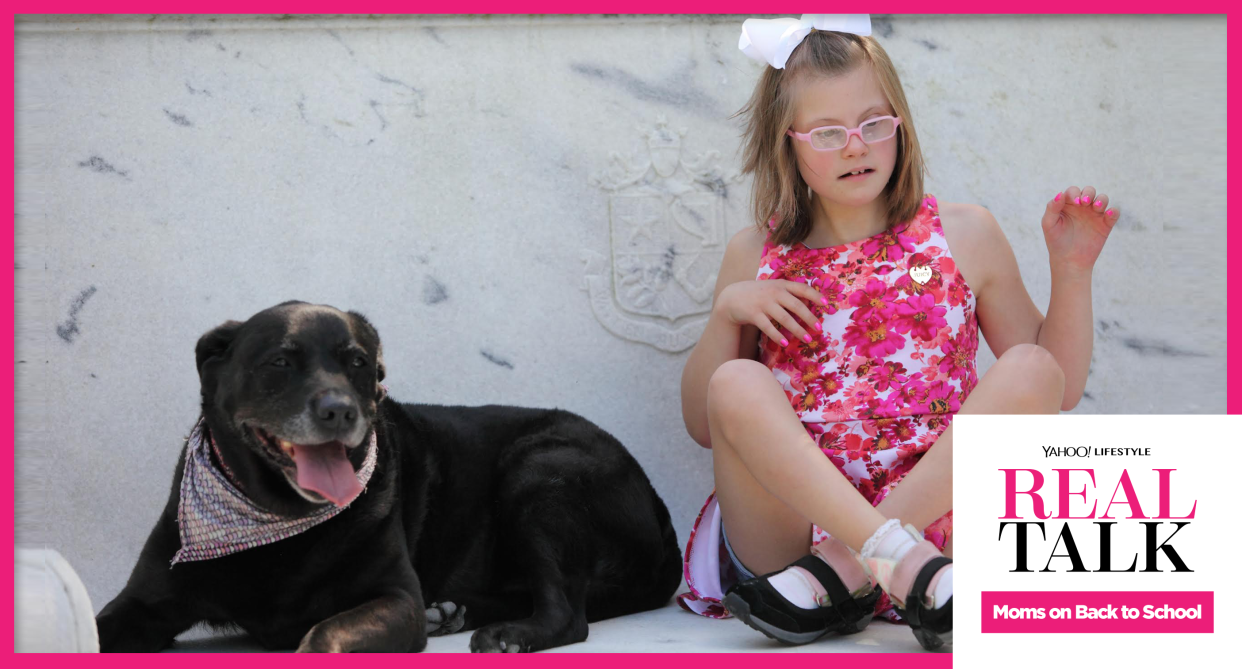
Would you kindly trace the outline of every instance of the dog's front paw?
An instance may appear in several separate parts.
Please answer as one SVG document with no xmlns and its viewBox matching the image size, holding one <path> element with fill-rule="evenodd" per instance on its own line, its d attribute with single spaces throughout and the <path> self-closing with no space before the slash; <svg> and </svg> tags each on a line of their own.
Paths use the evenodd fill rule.
<svg viewBox="0 0 1242 669">
<path fill-rule="evenodd" d="M 490 652 L 507 653 L 530 652 L 534 650 L 534 636 L 528 627 L 519 623 L 496 623 L 479 628 L 471 637 L 470 648 L 471 652 Z"/>
<path fill-rule="evenodd" d="M 119 652 L 156 652 L 171 645 L 177 632 L 175 627 L 169 624 L 170 615 L 163 618 L 153 618 L 146 614 L 147 610 L 131 602 L 113 601 L 94 619 L 101 653 Z M 190 625 L 186 624 L 181 629 Z"/>
<path fill-rule="evenodd" d="M 302 653 L 335 653 L 344 652 L 344 649 L 336 636 L 325 629 L 321 624 L 314 627 L 304 636 L 295 652 Z"/>
<path fill-rule="evenodd" d="M 466 607 L 457 605 L 452 602 L 444 602 L 442 603 L 433 603 L 426 609 L 427 629 L 427 636 L 437 636 L 456 633 L 464 627 Z"/>
<path fill-rule="evenodd" d="M 118 620 L 118 616 L 105 613 L 96 617 L 96 627 L 101 653 L 118 652 L 126 650 L 123 644 L 125 630 L 123 624 Z"/>
</svg>

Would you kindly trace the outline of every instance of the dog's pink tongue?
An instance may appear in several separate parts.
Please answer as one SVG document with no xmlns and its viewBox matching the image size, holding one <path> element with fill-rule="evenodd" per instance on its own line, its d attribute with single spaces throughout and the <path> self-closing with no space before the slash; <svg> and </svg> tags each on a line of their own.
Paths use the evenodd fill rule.
<svg viewBox="0 0 1242 669">
<path fill-rule="evenodd" d="M 358 481 L 352 466 L 347 458 L 344 446 L 338 442 L 331 442 L 320 445 L 294 445 L 294 458 L 297 469 L 297 484 L 303 488 L 317 492 L 338 506 L 349 504 L 362 490 L 362 486 Z"/>
</svg>

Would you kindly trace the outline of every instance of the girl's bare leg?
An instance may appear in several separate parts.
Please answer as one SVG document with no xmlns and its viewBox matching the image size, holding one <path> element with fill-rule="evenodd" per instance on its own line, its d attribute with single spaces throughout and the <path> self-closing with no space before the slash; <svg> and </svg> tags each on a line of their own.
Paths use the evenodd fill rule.
<svg viewBox="0 0 1242 669">
<path fill-rule="evenodd" d="M 1059 412 L 1064 385 L 1064 375 L 1051 353 L 1041 347 L 1031 344 L 1021 344 L 1008 349 L 986 373 L 961 407 L 958 414 L 1055 414 Z M 906 476 L 876 508 L 885 518 L 898 518 L 923 529 L 952 509 L 952 458 L 953 428 L 951 424 Z M 951 534 L 943 554 L 952 556 Z"/>
<path fill-rule="evenodd" d="M 708 387 L 708 411 L 717 495 L 731 547 L 745 565 L 758 574 L 778 570 L 808 553 L 811 521 L 857 551 L 886 520 L 837 469 L 806 432 L 770 369 L 757 361 L 740 359 L 727 362 L 714 373 Z"/>
</svg>

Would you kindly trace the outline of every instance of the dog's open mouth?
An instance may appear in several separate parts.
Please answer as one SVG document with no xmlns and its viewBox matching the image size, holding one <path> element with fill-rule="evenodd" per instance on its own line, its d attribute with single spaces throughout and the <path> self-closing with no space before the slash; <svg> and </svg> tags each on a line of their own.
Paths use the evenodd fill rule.
<svg viewBox="0 0 1242 669">
<path fill-rule="evenodd" d="M 358 482 L 353 466 L 347 456 L 345 444 L 337 440 L 319 444 L 298 444 L 278 437 L 256 427 L 251 427 L 257 438 L 269 451 L 268 455 L 280 466 L 286 477 L 299 493 L 311 501 L 329 501 L 338 506 L 345 506 L 361 493 L 363 486 Z"/>
</svg>

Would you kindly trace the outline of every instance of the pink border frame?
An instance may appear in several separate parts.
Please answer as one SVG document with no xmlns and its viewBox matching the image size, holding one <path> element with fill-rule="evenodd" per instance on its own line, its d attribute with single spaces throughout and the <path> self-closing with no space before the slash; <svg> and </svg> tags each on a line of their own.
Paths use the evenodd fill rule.
<svg viewBox="0 0 1242 669">
<path fill-rule="evenodd" d="M 282 14 L 343 13 L 339 5 L 322 2 L 274 3 L 206 2 L 198 1 L 163 3 L 145 1 L 109 2 L 14 1 L 5 17 L 4 51 L 9 66 L 4 69 L 4 89 L 10 103 L 3 107 L 6 126 L 14 130 L 14 18 L 15 14 L 84 13 L 211 13 Z M 758 3 L 726 0 L 671 3 L 647 0 L 566 2 L 562 0 L 535 2 L 500 2 L 493 0 L 438 1 L 417 3 L 373 2 L 347 7 L 347 13 L 528 13 L 753 13 Z M 11 539 L 14 531 L 14 412 L 15 364 L 14 279 L 4 279 L 4 325 L 12 336 L 4 338 L 5 355 L 0 357 L 0 376 L 9 380 L 0 389 L 0 420 L 8 425 L 0 445 L 0 463 L 6 512 L 0 515 L 0 526 Z M 1155 2 L 1105 2 L 1087 3 L 1052 0 L 1042 3 L 1020 3 L 1025 12 L 1000 13 L 1117 13 L 1226 14 L 1231 3 L 1212 1 L 1197 3 L 1194 11 L 1180 5 L 1177 11 Z M 942 2 L 933 7 L 907 0 L 874 3 L 865 9 L 878 13 L 997 13 L 996 6 L 979 2 Z M 1242 289 L 1229 290 L 1229 285 L 1238 280 L 1240 272 L 1229 270 L 1227 262 L 1227 311 L 1228 351 L 1236 351 L 1242 342 Z M 18 667 L 53 664 L 70 658 L 13 654 L 13 605 L 3 607 L 0 635 L 3 650 Z M 489 663 L 498 662 L 572 666 L 581 660 L 573 654 L 543 654 L 493 659 L 480 656 L 455 656 L 454 663 Z M 1242 355 L 1227 356 L 1227 413 L 1242 414 Z M 950 667 L 951 655 L 891 655 L 855 654 L 848 657 L 864 662 L 887 656 L 907 667 Z M 122 663 L 159 664 L 175 660 L 167 655 L 81 657 L 80 662 L 117 667 Z M 1242 219 L 1227 223 L 1227 258 L 1242 260 Z M 6 219 L 2 253 L 9 267 L 15 266 L 14 219 Z M 806 654 L 765 654 L 762 663 L 791 666 L 805 665 Z M 14 211 L 13 160 L 6 165 L 9 176 L 2 191 L 8 211 Z M 231 661 L 242 664 L 281 662 L 280 655 L 242 655 Z M 634 661 L 631 654 L 592 655 L 592 661 L 609 665 Z M 216 659 L 209 655 L 177 655 L 178 664 L 205 666 Z M 754 660 L 743 655 L 713 655 L 714 661 L 748 667 Z M 642 662 L 681 664 L 681 656 L 664 655 L 658 658 L 643 656 Z M 4 601 L 13 602 L 13 579 L 0 578 Z M 803 8 L 781 4 L 762 8 L 766 13 L 780 9 L 796 16 Z M 14 158 L 14 132 L 3 133 L 5 152 Z M 13 573 L 13 551 L 3 551 L 4 574 Z M 1228 166 L 1232 165 L 1239 132 L 1228 139 Z M 323 658 L 299 658 L 298 664 L 347 661 Z M 1235 192 L 1238 171 L 1234 169 L 1227 181 L 1228 194 Z M 394 661 L 405 663 L 407 658 L 367 658 L 366 663 Z M 1235 40 L 1231 34 L 1227 38 L 1227 54 Z M 1236 67 L 1228 77 L 1227 87 L 1237 75 Z M 1232 91 L 1228 93 L 1228 103 L 1233 103 Z"/>
</svg>

